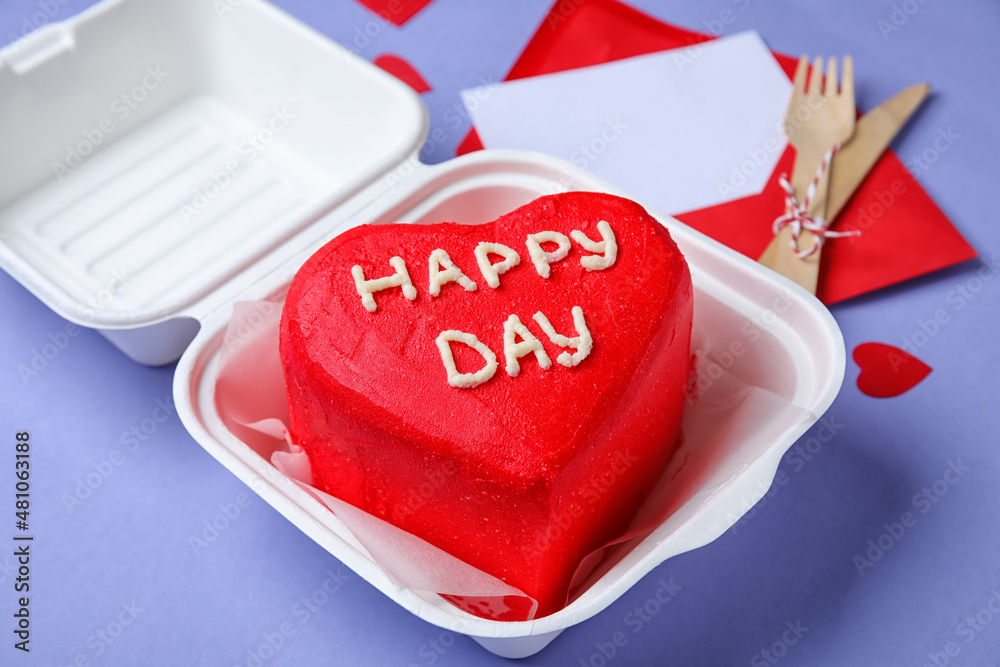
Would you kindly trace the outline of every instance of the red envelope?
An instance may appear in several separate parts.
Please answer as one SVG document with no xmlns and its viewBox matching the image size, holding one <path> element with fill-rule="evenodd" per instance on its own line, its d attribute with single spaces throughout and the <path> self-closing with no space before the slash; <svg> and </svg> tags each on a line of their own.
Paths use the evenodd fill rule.
<svg viewBox="0 0 1000 667">
<path fill-rule="evenodd" d="M 890 149 L 885 152 L 836 220 L 835 231 L 862 230 L 861 236 L 832 239 L 824 246 L 817 296 L 828 305 L 974 258 L 977 254 Z M 603 63 L 658 51 L 694 45 L 715 38 L 672 26 L 614 0 L 558 0 L 506 78 L 511 80 Z M 678 215 L 678 219 L 753 259 L 757 259 L 772 239 L 771 222 L 784 211 L 784 194 L 778 183 L 778 175 L 791 172 L 795 152 L 789 146 L 761 194 Z M 458 155 L 483 148 L 474 127 L 457 148 Z M 775 53 L 780 64 L 791 79 L 797 59 Z"/>
</svg>

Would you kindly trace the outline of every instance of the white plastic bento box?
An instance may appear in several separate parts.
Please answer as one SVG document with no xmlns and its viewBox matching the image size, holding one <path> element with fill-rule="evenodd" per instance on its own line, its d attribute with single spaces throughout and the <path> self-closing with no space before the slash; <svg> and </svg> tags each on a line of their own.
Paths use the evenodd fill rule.
<svg viewBox="0 0 1000 667">
<path fill-rule="evenodd" d="M 669 217 L 650 211 L 667 226 L 691 265 L 695 289 L 695 338 L 706 383 L 723 373 L 797 409 L 759 414 L 747 422 L 721 411 L 710 434 L 687 434 L 688 465 L 679 474 L 685 488 L 665 521 L 610 565 L 565 609 L 539 620 L 515 623 L 484 620 L 463 612 L 436 595 L 403 588 L 356 548 L 333 513 L 225 427 L 214 397 L 219 351 L 235 301 L 258 299 L 280 302 L 295 271 L 323 243 L 353 225 L 391 222 L 487 222 L 543 194 L 576 189 L 624 193 L 567 163 L 542 155 L 513 151 L 483 151 L 430 168 L 416 159 L 427 130 L 426 110 L 413 90 L 261 0 L 246 0 L 220 16 L 211 0 L 109 0 L 64 23 L 53 24 L 0 51 L 0 146 L 20 159 L 0 161 L 0 265 L 58 313 L 77 324 L 97 329 L 133 359 L 152 366 L 179 360 L 174 383 L 175 402 L 186 428 L 209 452 L 297 526 L 388 596 L 426 621 L 473 637 L 494 654 L 520 658 L 540 650 L 563 629 L 595 615 L 663 560 L 714 540 L 765 494 L 785 450 L 831 405 L 843 379 L 845 356 L 841 333 L 827 310 L 813 297 L 782 278 Z"/>
</svg>

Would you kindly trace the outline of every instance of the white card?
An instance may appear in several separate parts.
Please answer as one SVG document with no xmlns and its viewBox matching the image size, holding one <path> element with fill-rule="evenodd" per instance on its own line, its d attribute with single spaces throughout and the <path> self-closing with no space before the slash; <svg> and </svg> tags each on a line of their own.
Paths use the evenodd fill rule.
<svg viewBox="0 0 1000 667">
<path fill-rule="evenodd" d="M 539 151 L 568 160 L 617 185 L 645 203 L 672 214 L 701 208 L 761 192 L 787 144 L 781 126 L 793 86 L 757 33 L 750 31 L 702 44 L 559 73 L 502 83 L 461 93 L 481 139 L 487 148 L 513 148 Z"/>
</svg>

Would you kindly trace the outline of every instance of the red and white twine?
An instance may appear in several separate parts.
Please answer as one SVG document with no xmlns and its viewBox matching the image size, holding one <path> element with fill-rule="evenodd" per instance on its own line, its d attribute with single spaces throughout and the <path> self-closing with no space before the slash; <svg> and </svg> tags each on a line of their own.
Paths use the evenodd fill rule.
<svg viewBox="0 0 1000 667">
<path fill-rule="evenodd" d="M 791 247 L 799 258 L 806 258 L 820 250 L 826 239 L 859 235 L 860 231 L 836 232 L 830 230 L 829 225 L 824 217 L 810 215 L 807 211 L 815 196 L 817 187 L 824 173 L 828 169 L 834 155 L 840 147 L 837 143 L 825 155 L 814 178 L 809 185 L 804 200 L 799 204 L 786 174 L 780 174 L 779 182 L 786 193 L 785 202 L 785 213 L 777 218 L 773 224 L 773 233 L 777 235 L 785 226 L 790 226 L 792 230 Z M 800 251 L 798 245 L 799 239 L 803 230 L 809 230 L 816 238 L 815 244 L 808 251 Z"/>
</svg>

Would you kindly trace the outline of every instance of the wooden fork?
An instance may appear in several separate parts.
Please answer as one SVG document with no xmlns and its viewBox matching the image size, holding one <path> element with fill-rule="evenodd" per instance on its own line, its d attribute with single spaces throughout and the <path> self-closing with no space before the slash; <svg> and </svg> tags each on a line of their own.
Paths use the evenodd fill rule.
<svg viewBox="0 0 1000 667">
<path fill-rule="evenodd" d="M 802 56 L 794 74 L 793 91 L 784 123 L 784 130 L 796 153 L 791 185 L 797 203 L 806 202 L 810 187 L 830 150 L 847 142 L 853 134 L 855 122 L 855 102 L 852 59 L 849 55 L 844 59 L 842 76 L 838 84 L 838 65 L 836 59 L 828 58 L 824 87 L 822 72 L 822 58 L 816 57 L 810 74 L 808 56 Z M 798 253 L 793 245 L 794 231 L 792 226 L 784 226 L 758 260 L 763 264 L 790 278 L 815 294 L 818 276 L 820 255 L 816 236 L 808 230 L 802 230 L 797 241 Z M 825 217 L 831 165 L 827 164 L 807 203 L 806 214 L 815 218 Z M 815 247 L 815 251 L 803 258 L 799 254 L 811 251 Z"/>
</svg>

